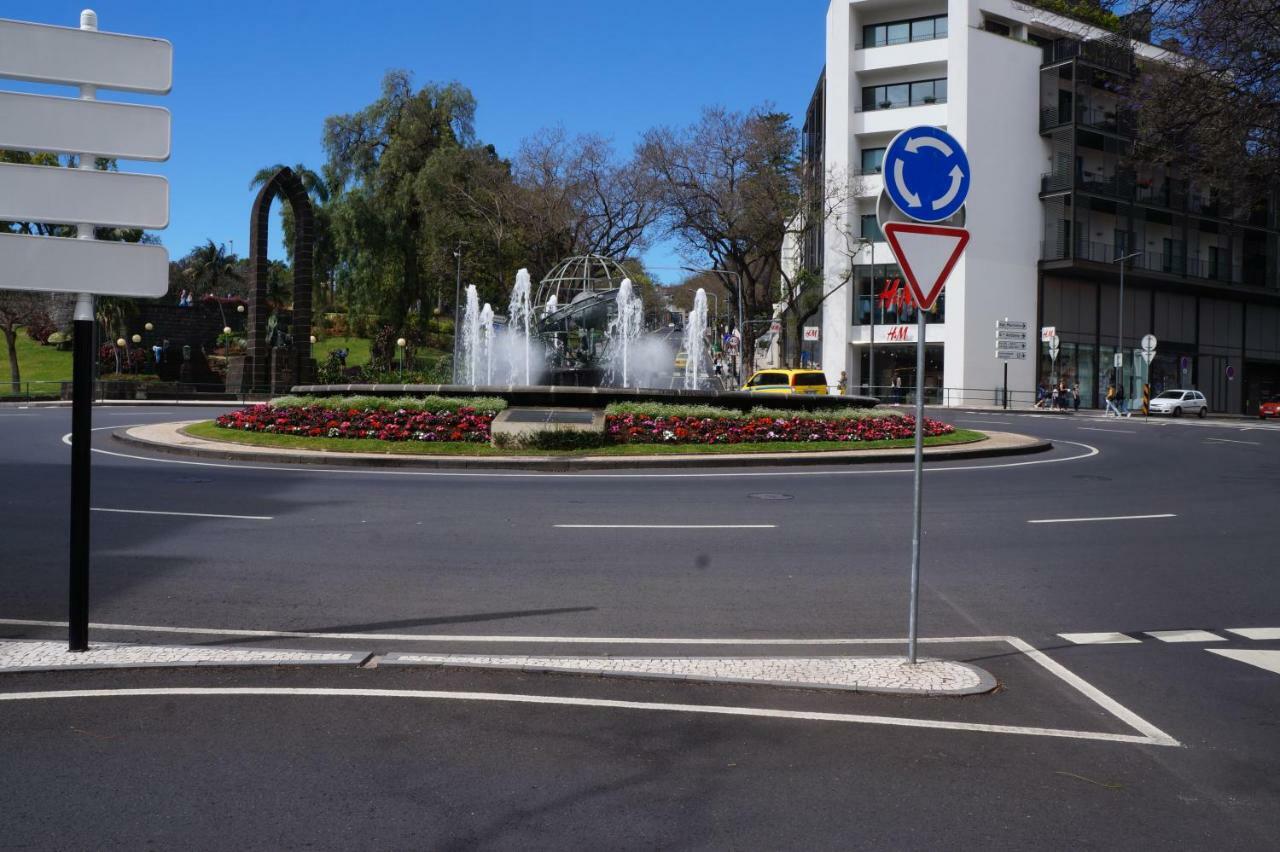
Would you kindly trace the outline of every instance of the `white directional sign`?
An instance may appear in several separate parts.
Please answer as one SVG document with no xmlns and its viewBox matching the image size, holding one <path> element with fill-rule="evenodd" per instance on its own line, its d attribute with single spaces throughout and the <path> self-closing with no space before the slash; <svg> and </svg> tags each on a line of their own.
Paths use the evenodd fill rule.
<svg viewBox="0 0 1280 852">
<path fill-rule="evenodd" d="M 1005 319 L 995 321 L 998 329 L 1009 330 L 1013 330 L 1025 332 L 1028 326 L 1027 322 Z"/>
<path fill-rule="evenodd" d="M 1027 336 L 1026 332 L 1013 330 L 999 329 L 997 332 L 997 339 L 1004 340 L 1014 340 L 1025 341 Z"/>
<path fill-rule="evenodd" d="M 29 221 L 49 223 L 85 223 L 133 228 L 164 229 L 169 221 L 169 189 L 167 180 L 161 176 L 14 164 L 0 164 L 0 221 Z"/>
<path fill-rule="evenodd" d="M 1025 360 L 1027 356 L 1025 352 L 1006 350 L 999 350 L 995 353 L 998 360 Z"/>
<path fill-rule="evenodd" d="M 68 154 L 88 153 L 100 157 L 164 162 L 170 155 L 170 114 L 168 110 L 155 107 L 71 98 L 0 92 L 0 148 Z"/>
<path fill-rule="evenodd" d="M 0 19 L 0 78 L 81 86 L 79 99 L 0 91 L 0 148 L 80 156 L 79 169 L 11 164 L 0 165 L 0 220 L 78 226 L 78 239 L 0 233 L 0 289 L 149 297 L 163 296 L 168 286 L 168 254 L 156 245 L 94 241 L 92 231 L 95 224 L 158 230 L 168 225 L 168 184 L 164 177 L 94 170 L 93 158 L 163 161 L 170 157 L 170 111 L 156 107 L 95 100 L 97 88 L 165 94 L 172 86 L 172 46 L 162 40 L 97 32 L 96 14 L 83 11 L 80 30 Z"/>
<path fill-rule="evenodd" d="M 32 82 L 89 85 L 121 91 L 167 94 L 172 86 L 172 45 L 166 40 L 123 35 L 0 19 L 0 77 Z"/>
<path fill-rule="evenodd" d="M 996 342 L 999 350 L 1025 350 L 1028 344 L 1024 341 L 1001 339 Z"/>
<path fill-rule="evenodd" d="M 89 292 L 100 295 L 159 297 L 166 293 L 168 285 L 168 254 L 161 246 L 0 233 L 0 288 L 52 292 Z"/>
</svg>

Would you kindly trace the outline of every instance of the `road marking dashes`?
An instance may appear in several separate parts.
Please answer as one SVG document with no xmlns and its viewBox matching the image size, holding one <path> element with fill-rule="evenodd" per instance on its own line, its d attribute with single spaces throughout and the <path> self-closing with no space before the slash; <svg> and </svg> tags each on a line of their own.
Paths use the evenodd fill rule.
<svg viewBox="0 0 1280 852">
<path fill-rule="evenodd" d="M 1110 644 L 1140 644 L 1140 640 L 1133 638 L 1122 633 L 1112 632 L 1103 632 L 1099 633 L 1061 633 L 1056 635 L 1075 644 L 1087 645 Z"/>
<path fill-rule="evenodd" d="M 1270 650 L 1239 650 L 1217 649 L 1205 649 L 1212 653 L 1252 665 L 1280 675 L 1280 651 Z"/>
<path fill-rule="evenodd" d="M 1120 632 L 1058 633 L 1058 637 L 1078 645 L 1133 644 L 1140 644 L 1151 639 L 1166 643 L 1201 643 L 1230 641 L 1231 637 L 1223 636 L 1218 632 L 1202 629 L 1183 629 L 1179 630 L 1164 630 Z M 1280 628 L 1235 628 L 1222 630 L 1221 632 L 1235 634 L 1246 639 L 1257 640 L 1280 640 Z"/>
<path fill-rule="evenodd" d="M 1233 633 L 1248 639 L 1257 640 L 1271 640 L 1280 639 L 1280 628 L 1228 628 L 1226 632 Z"/>
<path fill-rule="evenodd" d="M 1216 642 L 1227 641 L 1226 638 L 1206 630 L 1191 629 L 1185 630 L 1146 631 L 1145 634 L 1164 642 L 1176 643 L 1187 642 Z"/>
</svg>

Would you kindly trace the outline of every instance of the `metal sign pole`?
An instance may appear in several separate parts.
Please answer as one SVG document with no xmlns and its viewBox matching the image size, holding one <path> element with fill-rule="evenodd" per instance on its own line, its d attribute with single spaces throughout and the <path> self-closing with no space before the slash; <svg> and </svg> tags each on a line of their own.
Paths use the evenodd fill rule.
<svg viewBox="0 0 1280 852">
<path fill-rule="evenodd" d="M 917 371 L 917 387 L 915 411 L 913 521 L 908 637 L 908 663 L 917 663 L 918 606 L 922 515 L 922 484 L 924 393 L 926 311 L 918 306 L 916 373 Z"/>
</svg>

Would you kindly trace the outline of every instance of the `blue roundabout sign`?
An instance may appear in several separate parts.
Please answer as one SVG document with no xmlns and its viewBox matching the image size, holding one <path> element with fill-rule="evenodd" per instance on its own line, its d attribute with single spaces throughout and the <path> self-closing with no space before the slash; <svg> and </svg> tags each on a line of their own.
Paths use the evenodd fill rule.
<svg viewBox="0 0 1280 852">
<path fill-rule="evenodd" d="M 895 206 L 908 217 L 923 222 L 940 222 L 953 216 L 963 207 L 970 187 L 971 169 L 964 149 L 954 137 L 939 128 L 928 126 L 917 126 L 900 132 L 887 147 L 882 166 L 885 191 Z"/>
</svg>

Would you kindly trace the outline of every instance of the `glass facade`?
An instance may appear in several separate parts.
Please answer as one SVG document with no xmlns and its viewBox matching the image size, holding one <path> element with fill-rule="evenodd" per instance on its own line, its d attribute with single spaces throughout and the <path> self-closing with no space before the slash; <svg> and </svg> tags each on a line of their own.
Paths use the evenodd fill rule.
<svg viewBox="0 0 1280 852">
<path fill-rule="evenodd" d="M 867 25 L 863 27 L 862 48 L 870 48 L 943 38 L 948 35 L 948 19 L 946 15 L 941 15 Z"/>
</svg>

